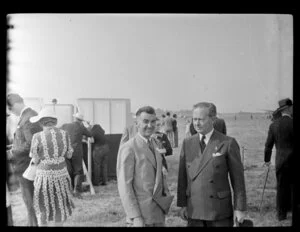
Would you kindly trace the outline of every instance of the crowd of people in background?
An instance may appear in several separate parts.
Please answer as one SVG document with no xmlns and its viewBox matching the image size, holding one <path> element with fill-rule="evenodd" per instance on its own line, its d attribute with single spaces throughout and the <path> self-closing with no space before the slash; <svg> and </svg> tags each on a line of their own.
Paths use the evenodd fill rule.
<svg viewBox="0 0 300 232">
<path fill-rule="evenodd" d="M 73 213 L 75 208 L 73 196 L 82 200 L 82 183 L 86 177 L 84 171 L 87 157 L 84 147 L 84 141 L 92 142 L 92 185 L 106 185 L 108 181 L 107 174 L 108 156 L 110 151 L 104 129 L 98 124 L 90 125 L 79 112 L 73 115 L 75 122 L 63 124 L 60 128 L 57 127 L 58 119 L 53 109 L 44 108 L 38 113 L 25 105 L 22 97 L 17 94 L 8 94 L 7 99 L 8 118 L 11 113 L 19 117 L 18 123 L 12 143 L 7 139 L 7 169 L 12 170 L 18 181 L 27 212 L 27 226 L 48 226 L 51 221 L 57 226 L 61 226 Z M 191 227 L 212 227 L 241 225 L 245 222 L 247 208 L 244 169 L 237 140 L 228 135 L 225 120 L 217 116 L 217 108 L 213 102 L 199 102 L 193 106 L 192 119 L 187 124 L 180 153 L 177 186 L 177 206 L 180 207 L 179 216 Z M 141 226 L 160 227 L 165 226 L 165 220 L 174 197 L 170 192 L 167 181 L 169 169 L 166 157 L 174 155 L 174 149 L 178 147 L 178 134 L 177 115 L 169 112 L 158 117 L 153 106 L 143 106 L 136 111 L 133 124 L 125 128 L 120 141 L 116 166 L 118 191 L 126 216 L 126 227 Z M 276 206 L 278 221 L 286 220 L 288 211 L 293 210 L 293 223 L 296 223 L 294 212 L 299 212 L 299 207 L 295 195 L 295 178 L 292 172 L 295 167 L 295 160 L 293 150 L 293 102 L 289 99 L 279 100 L 279 107 L 274 113 L 265 144 L 264 165 L 269 168 L 273 146 L 277 147 L 275 163 L 277 185 Z M 7 172 L 6 181 L 6 200 L 8 225 L 13 225 L 9 188 L 12 173 Z M 36 167 L 34 178 L 30 179 L 24 174 L 32 169 Z"/>
</svg>

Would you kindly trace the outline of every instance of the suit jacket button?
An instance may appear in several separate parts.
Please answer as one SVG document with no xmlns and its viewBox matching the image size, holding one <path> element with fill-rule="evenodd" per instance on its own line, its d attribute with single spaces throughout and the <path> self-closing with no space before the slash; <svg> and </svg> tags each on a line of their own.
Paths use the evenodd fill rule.
<svg viewBox="0 0 300 232">
<path fill-rule="evenodd" d="M 212 194 L 211 196 L 210 194 L 210 198 L 213 198 Z"/>
<path fill-rule="evenodd" d="M 216 165 L 216 168 L 219 168 L 219 165 Z"/>
<path fill-rule="evenodd" d="M 212 180 L 210 180 L 210 183 L 214 183 L 214 181 Z"/>
</svg>

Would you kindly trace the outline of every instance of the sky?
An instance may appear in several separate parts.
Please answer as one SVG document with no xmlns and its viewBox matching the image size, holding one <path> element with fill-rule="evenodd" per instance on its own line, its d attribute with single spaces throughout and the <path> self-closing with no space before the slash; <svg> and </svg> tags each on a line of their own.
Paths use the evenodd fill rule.
<svg viewBox="0 0 300 232">
<path fill-rule="evenodd" d="M 50 103 L 52 98 L 58 99 L 58 103 L 74 104 L 77 98 L 127 98 L 131 100 L 132 113 L 139 107 L 146 105 L 167 110 L 176 111 L 183 109 L 191 109 L 194 104 L 201 101 L 214 102 L 220 113 L 229 113 L 242 111 L 255 112 L 265 109 L 275 110 L 278 106 L 278 100 L 286 97 L 293 98 L 293 19 L 291 15 L 258 14 L 254 15 L 237 14 L 75 14 L 12 14 L 9 23 L 15 26 L 8 33 L 11 49 L 7 54 L 9 60 L 8 73 L 9 79 L 8 92 L 16 92 L 25 97 L 39 97 L 44 99 L 44 103 Z"/>
</svg>

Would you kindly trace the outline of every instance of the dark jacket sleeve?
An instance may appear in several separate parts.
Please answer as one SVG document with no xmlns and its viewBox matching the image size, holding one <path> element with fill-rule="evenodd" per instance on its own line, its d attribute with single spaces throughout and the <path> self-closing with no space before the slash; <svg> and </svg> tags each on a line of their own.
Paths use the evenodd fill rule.
<svg viewBox="0 0 300 232">
<path fill-rule="evenodd" d="M 33 135 L 34 134 L 42 130 L 42 129 L 38 123 L 30 123 L 28 120 L 22 127 L 22 132 L 24 137 L 24 141 L 17 146 L 17 147 L 12 149 L 13 157 L 13 159 L 17 159 L 21 156 L 25 155 L 27 156 L 29 154 L 31 146 L 31 143 Z"/>
<path fill-rule="evenodd" d="M 163 134 L 162 139 L 163 145 L 166 150 L 166 152 L 165 156 L 169 156 L 172 155 L 173 151 L 173 150 L 166 134 Z"/>
<path fill-rule="evenodd" d="M 272 151 L 275 141 L 275 139 L 273 131 L 274 123 L 272 123 L 269 128 L 268 133 L 267 139 L 265 144 L 264 159 L 265 162 L 269 162 L 271 159 Z"/>
<path fill-rule="evenodd" d="M 182 146 L 179 163 L 178 177 L 177 190 L 177 206 L 180 207 L 186 207 L 187 205 L 187 198 L 186 193 L 188 180 L 187 179 L 186 161 L 185 156 L 185 141 L 184 139 Z"/>
<path fill-rule="evenodd" d="M 91 130 L 87 128 L 82 124 L 81 123 L 82 130 L 82 134 L 88 137 L 92 137 L 92 135 Z"/>
<path fill-rule="evenodd" d="M 234 138 L 232 138 L 229 143 L 228 160 L 229 171 L 230 179 L 234 194 L 233 193 L 234 199 L 234 210 L 246 211 L 246 205 L 247 207 L 246 200 L 246 189 L 245 185 L 244 168 L 241 159 L 239 146 L 237 142 Z"/>
</svg>

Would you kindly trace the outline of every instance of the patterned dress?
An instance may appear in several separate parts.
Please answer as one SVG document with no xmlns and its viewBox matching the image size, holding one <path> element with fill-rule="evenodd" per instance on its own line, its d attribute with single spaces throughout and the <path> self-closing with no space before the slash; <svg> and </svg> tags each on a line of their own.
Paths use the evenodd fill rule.
<svg viewBox="0 0 300 232">
<path fill-rule="evenodd" d="M 34 206 L 36 214 L 40 224 L 44 224 L 51 221 L 60 222 L 64 222 L 72 213 L 75 207 L 72 200 L 71 189 L 71 180 L 67 170 L 65 158 L 66 157 L 71 159 L 73 150 L 70 141 L 69 135 L 66 131 L 53 127 L 47 127 L 42 131 L 33 135 L 30 155 L 33 159 L 34 163 L 38 164 L 36 176 L 34 182 Z"/>
</svg>

